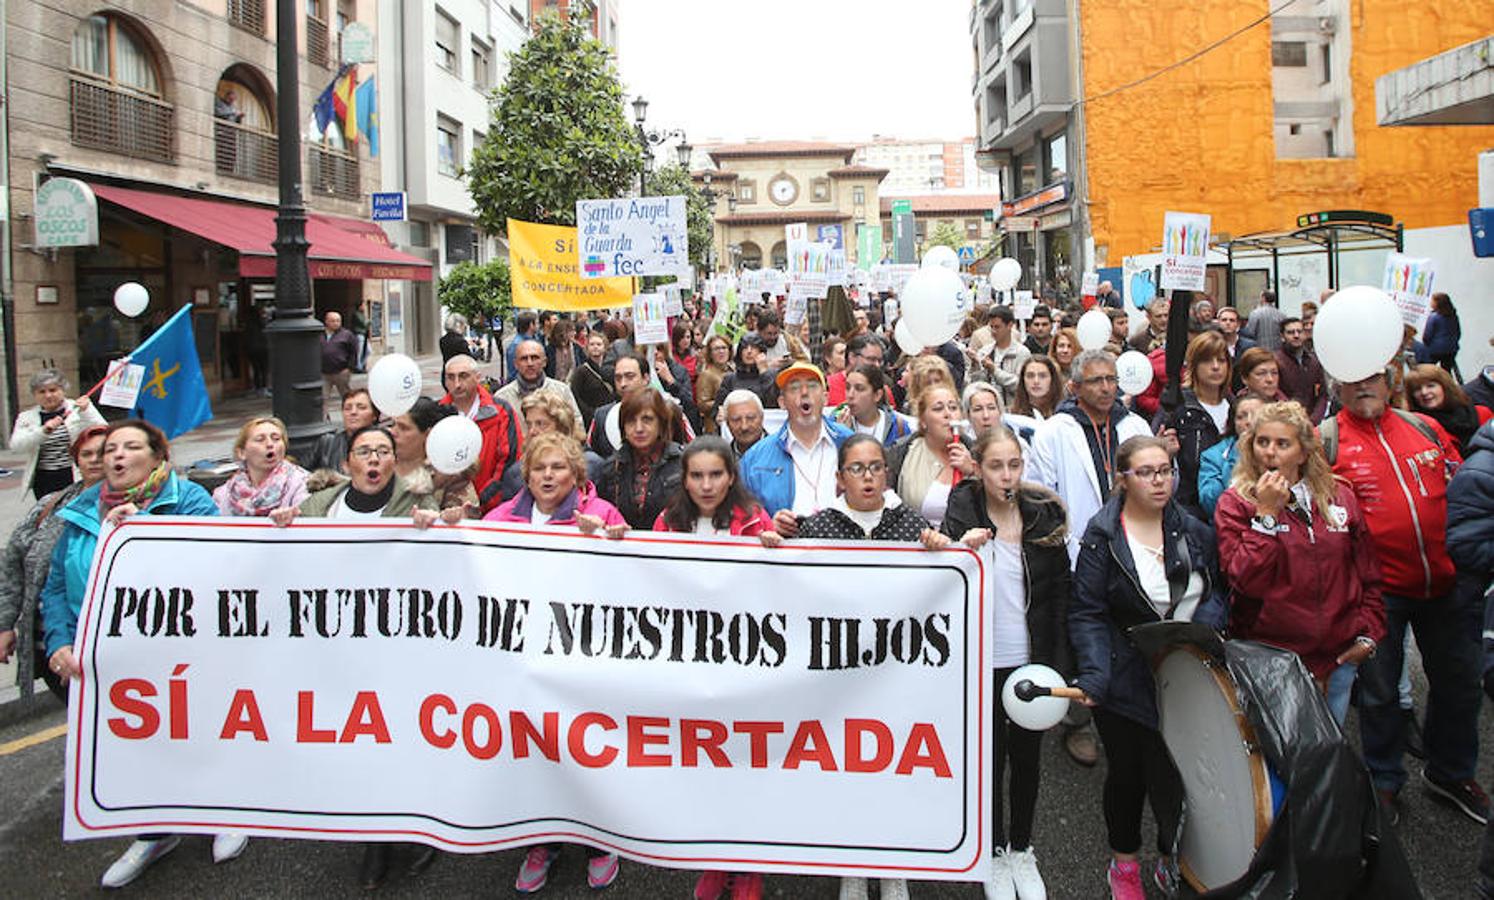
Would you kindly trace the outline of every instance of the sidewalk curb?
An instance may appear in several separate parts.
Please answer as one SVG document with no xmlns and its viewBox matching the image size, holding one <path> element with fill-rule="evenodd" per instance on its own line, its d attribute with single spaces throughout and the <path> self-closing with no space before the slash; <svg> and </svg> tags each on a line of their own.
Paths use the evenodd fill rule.
<svg viewBox="0 0 1494 900">
<path fill-rule="evenodd" d="M 54 696 L 42 681 L 35 682 L 36 691 L 28 698 L 17 695 L 0 702 L 0 728 L 8 727 L 26 720 L 57 711 L 66 711 L 66 706 Z M 12 685 L 4 693 L 8 695 L 17 692 Z"/>
</svg>

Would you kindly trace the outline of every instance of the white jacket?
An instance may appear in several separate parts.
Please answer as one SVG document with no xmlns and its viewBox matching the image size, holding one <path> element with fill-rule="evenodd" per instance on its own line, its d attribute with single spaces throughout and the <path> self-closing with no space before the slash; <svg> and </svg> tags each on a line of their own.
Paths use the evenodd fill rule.
<svg viewBox="0 0 1494 900">
<path fill-rule="evenodd" d="M 11 435 L 11 449 L 28 453 L 28 460 L 23 485 L 29 490 L 35 472 L 41 446 L 47 434 L 42 427 L 40 407 L 36 406 L 21 412 L 18 416 Z M 96 425 L 107 425 L 106 421 L 91 402 L 82 411 L 75 400 L 68 399 L 63 402 L 67 410 L 63 418 L 63 424 L 68 430 L 69 446 L 85 428 Z"/>
<path fill-rule="evenodd" d="M 1050 488 L 1062 498 L 1067 509 L 1069 532 L 1075 539 L 1069 545 L 1072 566 L 1077 559 L 1078 543 L 1093 515 L 1101 509 L 1108 498 L 1103 494 L 1083 426 L 1071 414 L 1059 413 L 1040 423 L 1033 437 L 1032 470 L 1029 479 Z M 1134 413 L 1126 413 L 1117 426 L 1117 446 L 1126 439 L 1137 435 L 1148 436 L 1153 434 L 1146 422 Z"/>
</svg>

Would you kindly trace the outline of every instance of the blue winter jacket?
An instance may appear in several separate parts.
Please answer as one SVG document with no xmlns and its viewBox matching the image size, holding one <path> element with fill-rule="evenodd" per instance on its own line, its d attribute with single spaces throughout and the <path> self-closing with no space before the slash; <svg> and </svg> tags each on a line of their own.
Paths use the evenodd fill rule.
<svg viewBox="0 0 1494 900">
<path fill-rule="evenodd" d="M 1447 488 L 1447 550 L 1459 572 L 1459 590 L 1486 595 L 1494 583 L 1494 419 L 1483 425 L 1468 442 L 1463 463 Z M 1490 676 L 1494 673 L 1494 603 L 1486 599 L 1484 604 L 1485 616 L 1484 637 L 1486 690 L 1494 686 Z"/>
<path fill-rule="evenodd" d="M 1124 497 L 1117 495 L 1092 517 L 1081 542 L 1073 578 L 1073 598 L 1069 611 L 1069 632 L 1075 655 L 1076 685 L 1101 707 L 1151 728 L 1157 728 L 1155 688 L 1151 667 L 1126 635 L 1130 627 L 1162 620 L 1140 586 L 1136 566 L 1120 521 Z M 1180 551 L 1180 542 L 1185 542 L 1192 570 L 1203 576 L 1203 591 L 1191 620 L 1221 630 L 1227 621 L 1227 600 L 1218 565 L 1217 546 L 1213 529 L 1172 502 L 1164 512 L 1164 567 L 1171 582 L 1187 578 L 1190 571 Z"/>
<path fill-rule="evenodd" d="M 1428 316 L 1422 334 L 1422 340 L 1428 354 L 1433 357 L 1453 356 L 1458 352 L 1461 334 L 1460 323 L 1458 319 L 1444 316 L 1433 311 Z"/>
<path fill-rule="evenodd" d="M 62 647 L 73 643 L 101 524 L 99 509 L 101 482 L 84 491 L 56 514 L 66 522 L 64 530 L 53 551 L 50 568 L 40 599 L 44 629 L 46 653 L 48 657 Z M 173 471 L 157 495 L 141 514 L 191 516 L 217 516 L 219 511 L 208 492 L 199 485 L 181 478 Z"/>
<path fill-rule="evenodd" d="M 1239 456 L 1236 437 L 1231 436 L 1223 439 L 1206 450 L 1201 454 L 1198 478 L 1198 496 L 1201 505 L 1212 521 L 1218 499 L 1229 486 L 1234 468 L 1238 462 Z"/>
<path fill-rule="evenodd" d="M 777 432 L 767 438 L 758 440 L 742 457 L 740 463 L 743 483 L 770 515 L 793 506 L 795 490 L 793 460 L 788 450 L 789 424 L 785 423 Z M 826 418 L 825 424 L 834 443 L 837 448 L 852 435 L 852 431 Z"/>
</svg>

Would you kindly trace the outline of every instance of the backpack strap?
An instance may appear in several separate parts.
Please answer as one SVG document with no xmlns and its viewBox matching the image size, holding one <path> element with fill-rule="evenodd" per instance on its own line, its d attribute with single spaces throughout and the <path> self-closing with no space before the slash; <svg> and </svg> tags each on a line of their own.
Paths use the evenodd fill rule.
<svg viewBox="0 0 1494 900">
<path fill-rule="evenodd" d="M 1330 468 L 1336 464 L 1339 434 L 1336 416 L 1324 419 L 1319 425 L 1319 433 Z M 1435 431 L 1429 423 L 1419 415 L 1390 406 L 1390 411 L 1413 427 L 1430 442 L 1441 448 L 1441 443 Z"/>
</svg>

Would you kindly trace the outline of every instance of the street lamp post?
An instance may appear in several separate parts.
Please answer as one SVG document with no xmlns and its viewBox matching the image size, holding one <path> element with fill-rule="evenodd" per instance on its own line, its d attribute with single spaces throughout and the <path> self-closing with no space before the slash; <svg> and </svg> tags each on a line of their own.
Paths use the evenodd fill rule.
<svg viewBox="0 0 1494 900">
<path fill-rule="evenodd" d="M 680 129 L 662 130 L 645 128 L 648 100 L 638 95 L 632 103 L 635 119 L 635 128 L 639 142 L 644 152 L 639 187 L 639 196 L 647 196 L 647 178 L 654 148 L 677 136 L 680 142 L 676 149 L 681 167 L 688 169 L 690 154 L 693 148 L 688 143 L 684 131 Z"/>
<path fill-rule="evenodd" d="M 275 318 L 265 328 L 270 354 L 274 414 L 287 425 L 291 454 L 305 460 L 318 437 L 330 430 L 323 409 L 319 338 L 323 326 L 314 318 L 307 258 L 309 245 L 304 233 L 307 219 L 302 192 L 297 25 L 297 0 L 277 0 L 277 117 L 279 185 L 279 206 L 276 218 Z"/>
<path fill-rule="evenodd" d="M 714 274 L 715 256 L 715 237 L 714 233 L 716 202 L 719 197 L 723 195 L 712 188 L 712 173 L 708 170 L 703 173 L 703 185 L 701 193 L 711 211 L 712 221 L 712 239 L 707 251 L 707 274 Z M 734 192 L 728 192 L 724 195 L 728 198 L 729 210 L 734 213 L 736 209 L 737 199 Z"/>
</svg>

